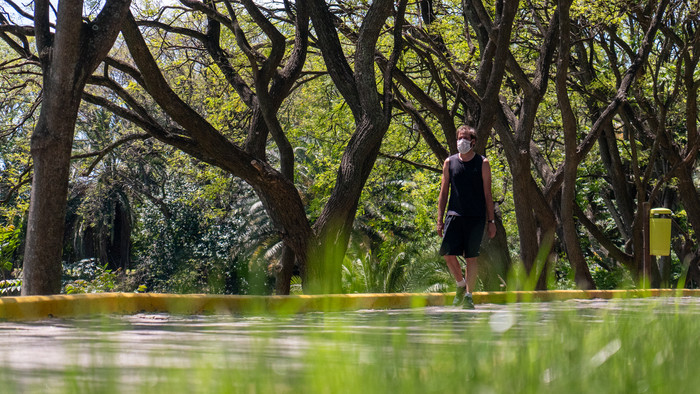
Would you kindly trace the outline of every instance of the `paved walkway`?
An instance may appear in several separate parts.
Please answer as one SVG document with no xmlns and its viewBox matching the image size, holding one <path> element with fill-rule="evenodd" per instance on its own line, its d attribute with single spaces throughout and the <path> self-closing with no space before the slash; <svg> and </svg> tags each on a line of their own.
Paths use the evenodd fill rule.
<svg viewBox="0 0 700 394">
<path fill-rule="evenodd" d="M 65 382 L 66 374 L 89 374 L 99 369 L 110 369 L 121 375 L 124 381 L 137 380 L 142 370 L 150 368 L 191 368 L 204 362 L 215 367 L 256 368 L 248 359 L 253 355 L 266 358 L 268 365 L 288 368 L 301 360 L 305 350 L 321 341 L 332 343 L 360 336 L 376 336 L 379 343 L 390 343 L 394 333 L 408 334 L 408 341 L 430 343 L 439 346 L 456 346 L 469 339 L 462 335 L 467 329 L 484 330 L 499 333 L 517 329 L 524 324 L 539 324 L 532 321 L 533 311 L 540 321 L 546 321 L 558 311 L 573 310 L 580 319 L 594 322 L 601 312 L 621 314 L 641 308 L 653 308 L 655 314 L 683 308 L 684 313 L 700 314 L 700 297 L 656 297 L 627 299 L 578 299 L 562 301 L 507 304 L 480 303 L 474 311 L 442 306 L 432 306 L 414 309 L 363 310 L 338 312 L 312 312 L 296 314 L 256 316 L 237 314 L 203 316 L 199 315 L 184 316 L 159 313 L 141 313 L 130 315 L 107 315 L 64 319 L 54 318 L 24 322 L 0 322 L 0 382 L 13 381 L 17 389 L 42 387 L 49 382 Z"/>
</svg>

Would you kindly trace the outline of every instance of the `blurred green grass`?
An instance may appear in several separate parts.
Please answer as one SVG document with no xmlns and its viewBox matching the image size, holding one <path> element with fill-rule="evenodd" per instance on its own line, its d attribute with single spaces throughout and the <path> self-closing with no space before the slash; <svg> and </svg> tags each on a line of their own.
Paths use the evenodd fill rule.
<svg viewBox="0 0 700 394">
<path fill-rule="evenodd" d="M 368 311 L 336 313 L 311 313 L 293 316 L 225 317 L 160 317 L 87 319 L 61 322 L 64 333 L 43 341 L 58 348 L 63 362 L 20 367 L 5 355 L 0 373 L 2 392 L 49 393 L 434 393 L 453 392 L 486 393 L 593 393 L 663 393 L 696 392 L 700 386 L 700 375 L 695 370 L 700 357 L 700 303 L 694 299 L 680 298 L 481 305 L 473 312 L 444 308 L 398 311 Z M 23 324 L 11 326 L 21 335 Z M 41 350 L 27 348 L 41 358 Z"/>
</svg>

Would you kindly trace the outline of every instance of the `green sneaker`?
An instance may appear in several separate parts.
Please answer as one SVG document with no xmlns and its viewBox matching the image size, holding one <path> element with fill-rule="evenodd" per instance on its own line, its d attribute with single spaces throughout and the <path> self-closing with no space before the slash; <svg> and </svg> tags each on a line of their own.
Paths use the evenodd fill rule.
<svg viewBox="0 0 700 394">
<path fill-rule="evenodd" d="M 475 304 L 474 306 L 473 298 L 471 293 L 466 293 L 463 299 L 463 308 L 466 309 L 475 309 Z"/>
<path fill-rule="evenodd" d="M 456 291 L 456 295 L 453 301 L 453 306 L 460 306 L 463 304 L 466 292 L 466 287 L 457 287 Z"/>
</svg>

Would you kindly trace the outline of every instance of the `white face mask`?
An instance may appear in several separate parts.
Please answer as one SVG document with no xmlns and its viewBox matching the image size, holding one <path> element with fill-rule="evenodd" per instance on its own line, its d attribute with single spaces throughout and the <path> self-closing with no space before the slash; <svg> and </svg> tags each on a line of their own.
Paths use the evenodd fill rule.
<svg viewBox="0 0 700 394">
<path fill-rule="evenodd" d="M 471 141 L 466 139 L 459 139 L 457 142 L 457 146 L 459 153 L 464 154 L 468 153 L 471 149 Z"/>
</svg>

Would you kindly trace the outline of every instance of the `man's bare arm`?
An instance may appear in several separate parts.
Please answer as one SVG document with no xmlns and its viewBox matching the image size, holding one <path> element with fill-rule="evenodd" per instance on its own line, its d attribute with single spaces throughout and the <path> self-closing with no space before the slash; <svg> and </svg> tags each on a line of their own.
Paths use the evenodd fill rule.
<svg viewBox="0 0 700 394">
<path fill-rule="evenodd" d="M 489 238 L 493 238 L 496 233 L 495 217 L 494 202 L 493 202 L 491 186 L 492 186 L 492 181 L 490 165 L 488 159 L 484 158 L 482 169 L 482 175 L 484 194 L 486 205 L 486 215 L 488 223 L 487 226 L 488 234 Z"/>
<path fill-rule="evenodd" d="M 441 238 L 443 236 L 444 220 L 445 209 L 447 204 L 449 189 L 450 182 L 449 167 L 449 159 L 444 161 L 440 190 L 438 200 L 438 212 L 437 225 L 436 225 L 438 234 Z"/>
</svg>

